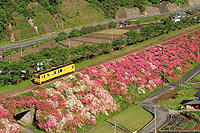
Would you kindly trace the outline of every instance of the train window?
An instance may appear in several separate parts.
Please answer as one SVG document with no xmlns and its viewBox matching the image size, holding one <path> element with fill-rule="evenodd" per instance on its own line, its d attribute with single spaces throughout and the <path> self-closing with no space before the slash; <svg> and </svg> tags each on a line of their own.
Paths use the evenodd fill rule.
<svg viewBox="0 0 200 133">
<path fill-rule="evenodd" d="M 34 75 L 34 78 L 36 78 L 36 75 Z"/>
<path fill-rule="evenodd" d="M 73 66 L 72 67 L 73 69 Z"/>
<path fill-rule="evenodd" d="M 65 68 L 63 68 L 63 71 L 65 71 Z"/>
<path fill-rule="evenodd" d="M 57 72 L 59 73 L 59 69 Z"/>
<path fill-rule="evenodd" d="M 45 79 L 45 74 L 44 77 Z"/>
<path fill-rule="evenodd" d="M 56 71 L 54 71 L 54 74 L 56 74 Z"/>
<path fill-rule="evenodd" d="M 40 76 L 38 76 L 38 79 L 40 79 Z"/>
<path fill-rule="evenodd" d="M 48 77 L 51 75 L 47 74 Z"/>
<path fill-rule="evenodd" d="M 42 77 L 43 79 L 43 76 Z"/>
<path fill-rule="evenodd" d="M 62 69 L 60 69 L 60 72 L 62 72 Z"/>
<path fill-rule="evenodd" d="M 51 75 L 53 75 L 53 72 L 51 72 Z"/>
</svg>

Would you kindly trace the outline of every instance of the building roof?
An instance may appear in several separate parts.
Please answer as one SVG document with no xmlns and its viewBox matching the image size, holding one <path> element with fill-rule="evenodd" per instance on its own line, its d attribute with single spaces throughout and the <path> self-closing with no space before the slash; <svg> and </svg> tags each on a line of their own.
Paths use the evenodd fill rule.
<svg viewBox="0 0 200 133">
<path fill-rule="evenodd" d="M 200 100 L 193 100 L 191 101 L 184 104 L 185 105 L 193 105 L 200 104 Z"/>
<path fill-rule="evenodd" d="M 199 91 L 193 96 L 198 97 L 200 98 L 200 91 Z"/>
</svg>

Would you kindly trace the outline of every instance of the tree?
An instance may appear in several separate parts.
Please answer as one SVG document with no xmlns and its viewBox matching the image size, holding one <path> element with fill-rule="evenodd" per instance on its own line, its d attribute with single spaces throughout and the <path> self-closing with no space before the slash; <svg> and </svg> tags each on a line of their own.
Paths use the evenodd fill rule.
<svg viewBox="0 0 200 133">
<path fill-rule="evenodd" d="M 0 38 L 4 36 L 4 30 L 6 29 L 7 25 L 7 20 L 6 11 L 4 9 L 0 9 Z"/>
<path fill-rule="evenodd" d="M 60 42 L 60 41 L 68 39 L 68 34 L 64 32 L 60 32 L 59 34 L 55 39 L 56 42 Z"/>
<path fill-rule="evenodd" d="M 133 44 L 134 44 L 140 41 L 140 35 L 137 31 L 133 30 L 130 30 L 130 31 L 126 33 L 128 37 L 126 41 L 128 42 L 126 43 Z"/>
<path fill-rule="evenodd" d="M 70 38 L 75 37 L 81 36 L 81 32 L 77 29 L 73 29 L 70 33 L 69 36 Z"/>
</svg>

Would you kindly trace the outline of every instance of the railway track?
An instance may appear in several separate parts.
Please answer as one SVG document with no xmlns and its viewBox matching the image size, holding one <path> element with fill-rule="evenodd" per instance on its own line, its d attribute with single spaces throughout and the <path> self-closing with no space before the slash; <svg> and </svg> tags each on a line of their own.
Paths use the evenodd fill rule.
<svg viewBox="0 0 200 133">
<path fill-rule="evenodd" d="M 81 68 L 76 70 L 78 72 L 80 72 L 90 67 L 99 65 L 114 59 L 116 59 L 120 57 L 128 55 L 136 52 L 139 51 L 143 50 L 147 48 L 161 44 L 169 40 L 172 40 L 182 35 L 183 35 L 197 31 L 199 31 L 200 29 L 200 27 L 198 27 L 198 28 L 187 31 L 170 37 L 163 39 L 160 40 L 149 44 L 143 45 L 136 47 L 135 48 L 135 49 L 129 51 L 118 55 L 104 60 L 97 63 L 92 64 Z M 37 87 L 42 87 L 48 85 L 49 85 L 54 82 L 59 80 L 64 77 L 65 77 L 70 74 L 66 74 L 68 75 L 59 76 L 61 77 L 54 79 L 49 82 L 44 83 L 41 85 L 39 85 L 33 84 L 29 86 L 22 89 L 17 90 L 10 92 L 6 94 L 0 95 L 0 100 L 4 99 L 4 98 L 19 94 L 24 92 L 27 91 L 31 90 Z"/>
</svg>

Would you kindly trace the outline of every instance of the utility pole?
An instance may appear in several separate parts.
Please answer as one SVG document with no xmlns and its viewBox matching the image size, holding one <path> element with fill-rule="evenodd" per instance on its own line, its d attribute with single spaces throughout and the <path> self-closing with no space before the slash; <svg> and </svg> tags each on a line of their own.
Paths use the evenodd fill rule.
<svg viewBox="0 0 200 133">
<path fill-rule="evenodd" d="M 197 57 L 199 57 L 199 47 L 198 45 Z"/>
<path fill-rule="evenodd" d="M 69 47 L 70 49 L 70 38 L 68 41 Z"/>
<path fill-rule="evenodd" d="M 50 113 L 48 117 L 49 117 L 49 133 L 50 133 Z"/>
<path fill-rule="evenodd" d="M 21 58 L 22 56 L 22 44 L 21 46 Z"/>
<path fill-rule="evenodd" d="M 179 1 L 179 8 L 181 8 L 180 5 L 180 0 Z"/>
<path fill-rule="evenodd" d="M 165 83 L 165 72 L 164 74 L 164 85 Z"/>
<path fill-rule="evenodd" d="M 115 122 L 115 121 L 114 119 L 114 124 L 113 129 L 114 127 L 114 133 L 116 133 L 116 126 L 117 126 Z"/>
<path fill-rule="evenodd" d="M 113 29 L 111 29 L 111 37 L 113 43 Z"/>
<path fill-rule="evenodd" d="M 155 133 L 156 133 L 156 118 L 157 120 L 156 115 L 156 103 L 155 106 Z"/>
</svg>

